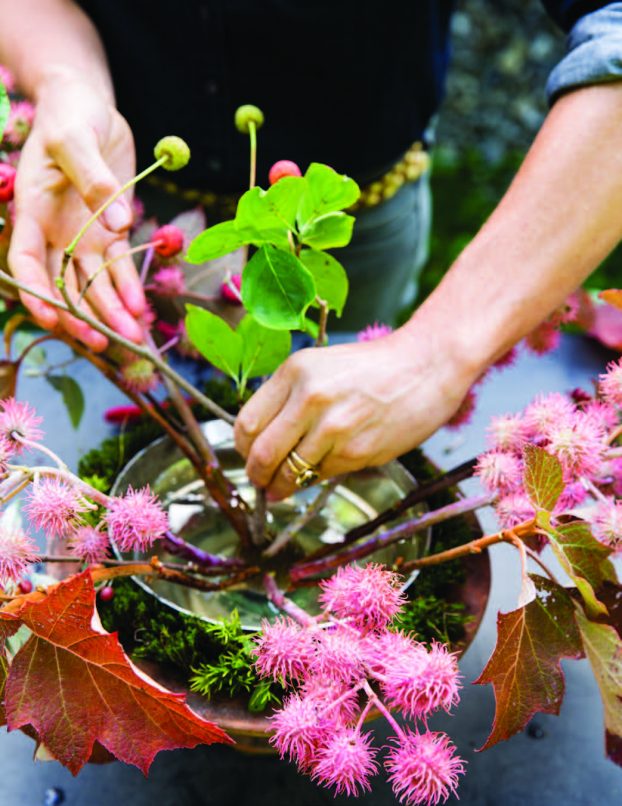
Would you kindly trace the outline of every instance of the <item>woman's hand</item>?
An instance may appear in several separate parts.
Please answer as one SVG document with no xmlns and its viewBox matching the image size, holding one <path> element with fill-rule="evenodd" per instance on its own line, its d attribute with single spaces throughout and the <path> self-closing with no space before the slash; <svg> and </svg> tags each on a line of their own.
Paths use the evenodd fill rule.
<svg viewBox="0 0 622 806">
<path fill-rule="evenodd" d="M 247 474 L 255 485 L 266 488 L 270 499 L 282 499 L 295 490 L 295 476 L 285 460 L 292 448 L 307 462 L 319 468 L 320 478 L 329 478 L 365 467 L 380 465 L 417 446 L 452 416 L 469 388 L 471 379 L 455 371 L 448 361 L 444 363 L 421 343 L 417 345 L 409 332 L 399 331 L 372 342 L 303 350 L 291 356 L 248 402 L 237 417 L 235 429 L 236 447 L 247 460 Z"/>
<path fill-rule="evenodd" d="M 21 156 L 16 182 L 15 201 L 15 224 L 8 258 L 10 270 L 15 277 L 41 293 L 60 298 L 54 282 L 60 271 L 63 252 L 89 217 L 134 173 L 134 148 L 131 130 L 107 97 L 70 70 L 56 71 L 44 79 L 39 90 L 35 121 Z M 125 257 L 116 261 L 95 279 L 82 304 L 85 310 L 131 340 L 141 341 L 142 331 L 136 319 L 145 309 L 145 299 L 132 259 Z M 75 300 L 88 277 L 105 261 L 128 250 L 127 231 L 133 219 L 128 197 L 122 197 L 112 205 L 80 241 L 66 275 L 68 291 Z M 46 329 L 60 327 L 95 350 L 105 349 L 108 340 L 84 323 L 27 294 L 22 294 L 22 300 L 38 323 Z"/>
</svg>

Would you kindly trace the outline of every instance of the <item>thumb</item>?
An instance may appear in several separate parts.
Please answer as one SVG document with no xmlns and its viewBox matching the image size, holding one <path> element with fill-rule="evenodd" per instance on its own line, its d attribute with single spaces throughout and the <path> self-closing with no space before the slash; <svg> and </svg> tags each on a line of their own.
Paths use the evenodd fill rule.
<svg viewBox="0 0 622 806">
<path fill-rule="evenodd" d="M 63 172 L 75 187 L 87 206 L 95 213 L 120 188 L 120 184 L 103 157 L 94 131 L 86 126 L 71 131 L 48 146 L 50 154 Z M 129 228 L 132 222 L 132 212 L 127 199 L 122 197 L 112 203 L 103 215 L 103 222 L 108 229 L 115 232 L 123 231 Z"/>
</svg>

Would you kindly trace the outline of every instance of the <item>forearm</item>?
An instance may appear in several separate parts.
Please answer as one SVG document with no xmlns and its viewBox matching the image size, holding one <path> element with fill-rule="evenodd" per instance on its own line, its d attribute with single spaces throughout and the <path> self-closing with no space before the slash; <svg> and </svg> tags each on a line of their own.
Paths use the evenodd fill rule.
<svg viewBox="0 0 622 806">
<path fill-rule="evenodd" d="M 516 178 L 493 214 L 448 272 L 444 280 L 401 331 L 419 350 L 423 341 L 428 343 L 432 355 L 449 355 L 473 380 L 490 364 L 552 312 L 589 275 L 622 237 L 622 82 L 579 89 L 563 97 L 554 105 Z"/>
<path fill-rule="evenodd" d="M 70 0 L 0 0 L 0 62 L 6 64 L 14 72 L 19 86 L 25 93 L 36 100 L 45 82 L 67 74 L 74 74 L 89 82 L 112 101 L 114 96 L 105 54 L 98 33 L 86 15 Z"/>
</svg>

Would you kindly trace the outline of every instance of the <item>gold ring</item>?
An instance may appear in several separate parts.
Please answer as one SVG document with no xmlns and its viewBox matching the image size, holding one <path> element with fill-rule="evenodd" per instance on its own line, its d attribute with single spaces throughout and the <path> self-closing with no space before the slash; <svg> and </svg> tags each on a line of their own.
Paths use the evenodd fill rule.
<svg viewBox="0 0 622 806">
<path fill-rule="evenodd" d="M 287 455 L 286 460 L 289 467 L 295 475 L 295 482 L 297 487 L 303 489 L 309 487 L 319 479 L 319 474 L 317 466 L 307 462 L 294 449 Z"/>
</svg>

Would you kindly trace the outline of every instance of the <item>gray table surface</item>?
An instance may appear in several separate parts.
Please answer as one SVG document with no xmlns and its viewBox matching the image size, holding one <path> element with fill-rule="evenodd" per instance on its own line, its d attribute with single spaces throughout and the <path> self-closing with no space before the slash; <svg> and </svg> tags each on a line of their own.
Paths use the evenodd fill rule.
<svg viewBox="0 0 622 806">
<path fill-rule="evenodd" d="M 555 806 L 622 805 L 622 771 L 604 758 L 602 709 L 595 684 L 585 661 L 564 662 L 567 690 L 560 716 L 537 716 L 529 730 L 483 753 L 475 752 L 488 735 L 495 707 L 490 686 L 471 686 L 494 648 L 496 612 L 515 609 L 518 590 L 518 559 L 512 547 L 498 546 L 491 551 L 493 574 L 492 593 L 484 622 L 460 665 L 465 682 L 461 702 L 452 716 L 435 718 L 432 726 L 450 732 L 469 768 L 459 790 L 461 806 Z M 138 770 L 116 763 L 99 767 L 87 766 L 76 779 L 56 763 L 32 763 L 33 742 L 19 732 L 0 731 L 0 806 L 36 806 L 53 801 L 49 789 L 58 788 L 70 806 L 109 806 L 115 804 L 183 806 L 187 804 L 277 806 L 293 803 L 299 806 L 346 802 L 298 775 L 292 766 L 273 758 L 245 756 L 232 749 L 218 746 L 160 754 L 146 780 Z M 450 467 L 484 449 L 484 428 L 491 415 L 519 410 L 539 391 L 567 390 L 580 385 L 587 387 L 609 356 L 592 343 L 577 336 L 565 336 L 559 352 L 541 359 L 523 354 L 515 366 L 492 377 L 484 386 L 473 422 L 459 433 L 442 431 L 427 442 L 428 453 L 442 466 Z M 98 378 L 87 364 L 72 366 L 72 374 L 88 391 L 88 409 L 78 432 L 73 432 L 58 398 L 40 379 L 23 379 L 18 395 L 36 405 L 43 417 L 49 444 L 71 462 L 109 432 L 101 417 L 106 407 L 124 402 L 116 390 Z M 357 802 L 377 806 L 396 803 L 388 786 L 379 776 L 371 793 Z M 484 528 L 495 528 L 491 514 L 483 513 Z M 378 724 L 377 733 L 381 738 L 384 729 Z"/>
</svg>

